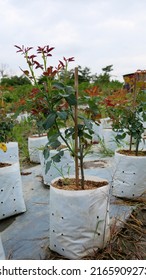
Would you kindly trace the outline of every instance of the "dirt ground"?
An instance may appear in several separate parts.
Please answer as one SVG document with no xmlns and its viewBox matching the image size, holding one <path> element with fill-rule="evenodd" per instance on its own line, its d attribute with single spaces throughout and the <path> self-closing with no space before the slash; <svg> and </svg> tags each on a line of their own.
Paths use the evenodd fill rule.
<svg viewBox="0 0 146 280">
<path fill-rule="evenodd" d="M 114 226 L 111 230 L 111 239 L 110 241 L 105 248 L 96 252 L 95 252 L 94 256 L 83 258 L 86 260 L 145 260 L 146 258 L 146 202 L 139 203 L 138 201 L 137 208 L 133 213 L 132 213 L 127 221 L 123 224 L 123 228 L 119 231 L 115 231 L 115 230 Z M 54 260 L 65 259 L 65 258 L 52 251 L 50 251 L 48 247 L 46 250 L 46 259 L 50 259 Z M 126 202 L 129 203 L 131 202 Z"/>
</svg>

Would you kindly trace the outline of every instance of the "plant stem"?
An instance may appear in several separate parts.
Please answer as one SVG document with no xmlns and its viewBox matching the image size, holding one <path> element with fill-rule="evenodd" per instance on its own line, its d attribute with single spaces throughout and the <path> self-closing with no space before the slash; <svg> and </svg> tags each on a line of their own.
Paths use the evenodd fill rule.
<svg viewBox="0 0 146 280">
<path fill-rule="evenodd" d="M 68 143 L 66 139 L 64 138 L 66 137 L 63 137 L 62 133 L 61 133 L 59 128 L 57 122 L 55 122 L 55 125 L 59 134 L 59 135 L 62 139 L 68 148 L 70 152 L 74 155 L 74 152 L 70 145 Z"/>
<path fill-rule="evenodd" d="M 133 100 L 133 111 L 135 115 L 136 113 L 136 104 L 137 90 L 137 73 L 135 74 L 134 85 Z M 136 150 L 135 155 L 137 156 L 138 155 L 138 151 L 139 141 L 136 141 Z"/>
<path fill-rule="evenodd" d="M 84 148 L 82 143 L 81 145 L 81 141 L 79 146 L 81 147 L 79 147 L 80 153 L 80 163 L 81 177 L 81 188 L 84 189 L 84 175 L 83 160 L 83 150 Z"/>
<path fill-rule="evenodd" d="M 76 186 L 78 189 L 79 183 L 79 172 L 78 157 L 78 106 L 77 102 L 75 106 L 75 172 Z M 76 66 L 75 71 L 75 91 L 76 99 L 78 102 L 78 69 Z"/>
<path fill-rule="evenodd" d="M 136 156 L 138 156 L 138 152 L 139 142 L 138 140 L 136 143 L 136 153 L 135 151 Z"/>
<path fill-rule="evenodd" d="M 132 135 L 130 135 L 130 145 L 129 149 L 131 152 L 132 148 Z"/>
</svg>

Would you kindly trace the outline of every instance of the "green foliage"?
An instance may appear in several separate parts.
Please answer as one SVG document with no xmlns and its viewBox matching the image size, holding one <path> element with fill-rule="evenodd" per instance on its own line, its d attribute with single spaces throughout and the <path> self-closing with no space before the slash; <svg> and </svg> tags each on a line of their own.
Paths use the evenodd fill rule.
<svg viewBox="0 0 146 280">
<path fill-rule="evenodd" d="M 32 88 L 32 85 L 20 85 L 18 86 L 11 87 L 5 86 L 1 86 L 0 94 L 1 94 L 3 102 L 4 102 L 5 110 L 5 112 L 9 113 L 11 112 L 15 112 L 17 107 L 17 101 L 18 103 L 20 99 L 26 99 L 30 92 Z M 20 111 L 21 113 L 21 110 Z"/>
<path fill-rule="evenodd" d="M 110 82 L 110 73 L 113 69 L 112 70 L 113 65 L 109 65 L 103 68 L 102 69 L 103 73 L 98 76 L 94 76 L 94 82 L 100 86 L 104 85 L 108 85 Z"/>
<path fill-rule="evenodd" d="M 82 69 L 82 67 L 80 66 L 78 66 L 78 76 L 79 84 L 86 82 L 90 83 L 89 82 L 91 81 L 92 77 L 91 73 L 90 68 L 86 67 Z"/>
<path fill-rule="evenodd" d="M 18 142 L 19 150 L 20 162 L 20 166 L 28 161 L 29 161 L 28 143 L 28 138 L 31 134 L 32 133 L 36 134 L 36 129 L 31 120 L 28 119 L 28 120 L 21 121 L 20 123 L 15 123 L 15 127 L 14 125 L 11 136 L 11 141 L 15 141 Z"/>
<path fill-rule="evenodd" d="M 108 113 L 113 122 L 112 126 L 114 130 L 118 133 L 116 137 L 117 141 L 121 140 L 122 139 L 128 135 L 130 140 L 129 143 L 129 149 L 131 152 L 133 142 L 133 138 L 136 146 L 135 149 L 136 155 L 138 155 L 139 144 L 140 144 L 144 130 L 143 122 L 145 121 L 146 117 L 146 95 L 144 91 L 140 91 L 135 89 L 134 92 L 129 92 L 128 93 L 126 89 L 122 90 L 116 91 L 114 93 L 105 98 L 105 102 Z"/>
<path fill-rule="evenodd" d="M 27 77 L 23 76 L 17 77 L 19 76 L 14 76 L 10 77 L 5 77 L 1 79 L 1 85 L 9 87 L 7 86 L 13 86 L 26 85 L 30 85 L 31 83 Z"/>
<path fill-rule="evenodd" d="M 100 138 L 99 136 L 99 142 L 100 146 L 99 151 L 102 155 L 102 156 L 106 157 L 110 157 L 114 156 L 114 153 L 111 149 L 107 148 L 105 142 L 104 138 Z"/>
<path fill-rule="evenodd" d="M 75 110 L 77 107 L 77 100 L 74 87 L 68 84 L 68 63 L 74 60 L 73 57 L 66 59 L 64 56 L 63 61 L 59 61 L 59 65 L 55 69 L 51 66 L 47 68 L 47 57 L 50 56 L 53 49 L 48 46 L 42 48 L 38 46 L 37 54 L 29 55 L 32 48 L 28 48 L 16 46 L 18 52 L 22 53 L 28 65 L 28 70 L 22 72 L 32 81 L 34 85 L 33 90 L 33 96 L 34 104 L 32 104 L 32 110 L 37 117 L 39 112 L 43 113 L 45 119 L 43 127 L 48 133 L 48 145 L 52 148 L 58 148 L 61 143 L 58 139 L 59 137 L 69 150 L 73 156 L 80 160 L 80 165 L 82 181 L 82 188 L 84 184 L 83 164 L 84 150 L 87 143 L 87 139 L 92 139 L 92 122 L 83 116 L 77 115 L 75 117 Z M 64 153 L 63 150 L 59 150 L 55 156 L 52 156 L 47 165 L 46 171 L 48 171 L 50 167 L 52 162 L 58 163 L 61 159 Z M 87 68 L 82 71 L 80 67 L 79 70 L 82 75 L 82 81 L 89 81 L 89 69 Z M 79 141 L 79 147 L 78 152 L 72 149 L 69 138 L 73 140 Z M 42 70 L 41 81 L 38 82 L 35 71 L 38 67 Z M 44 108 L 36 107 L 34 109 L 34 105 L 39 100 L 39 105 L 41 101 L 47 108 L 44 114 Z M 61 131 L 62 125 L 65 129 L 69 122 L 73 125 L 65 130 L 64 136 Z M 45 158 L 50 157 L 50 153 L 46 151 L 48 148 L 46 145 L 44 153 Z M 43 64 L 38 63 L 37 56 L 41 54 Z M 55 136 L 55 139 L 52 131 L 54 130 Z M 51 131 L 51 137 L 49 137 L 50 131 Z M 42 85 L 42 81 L 44 81 L 44 85 Z M 76 122 L 78 117 L 78 123 Z"/>
<path fill-rule="evenodd" d="M 33 49 L 32 47 L 28 48 L 16 46 L 18 52 L 22 54 L 27 62 L 28 68 L 27 70 L 22 70 L 26 77 L 31 81 L 32 89 L 30 96 L 27 96 L 27 102 L 29 112 L 31 112 L 31 116 L 35 119 L 37 123 L 41 123 L 43 120 L 43 128 L 47 131 L 48 137 L 48 143 L 44 151 L 45 159 L 49 158 L 46 169 L 47 172 L 53 163 L 58 163 L 63 155 L 63 150 L 59 150 L 55 156 L 52 157 L 48 147 L 59 149 L 60 144 L 64 143 L 66 147 L 74 157 L 80 161 L 81 178 L 84 180 L 83 167 L 83 159 L 86 153 L 84 152 L 87 148 L 87 144 L 92 138 L 93 131 L 92 126 L 93 122 L 80 111 L 76 120 L 75 115 L 78 103 L 83 104 L 82 101 L 87 103 L 88 101 L 90 111 L 93 115 L 97 115 L 99 112 L 98 104 L 99 98 L 98 96 L 89 96 L 83 100 L 84 93 L 83 92 L 85 85 L 89 86 L 92 80 L 90 69 L 86 66 L 83 70 L 79 65 L 79 87 L 81 91 L 81 95 L 79 92 L 79 100 L 76 98 L 73 80 L 74 80 L 74 71 L 68 71 L 68 66 L 69 62 L 74 61 L 73 57 L 67 59 L 63 56 L 63 61 L 59 61 L 58 67 L 47 66 L 47 61 L 48 57 L 52 56 L 52 52 L 54 48 L 50 48 L 48 45 L 43 47 L 38 47 L 35 54 L 31 53 Z M 96 81 L 100 83 L 100 86 L 110 84 L 110 71 L 112 71 L 112 64 L 102 69 L 104 73 L 100 75 Z M 78 151 L 72 148 L 71 142 L 75 141 L 75 137 L 78 144 Z M 41 70 L 42 74 L 38 80 L 36 73 L 37 69 Z M 40 64 L 38 57 L 41 56 L 42 62 Z M 62 126 L 65 131 L 63 134 L 61 130 Z"/>
<path fill-rule="evenodd" d="M 12 119 L 2 115 L 1 113 L 0 118 L 0 142 L 4 142 L 4 143 L 8 142 L 11 137 L 11 135 L 14 124 Z"/>
</svg>

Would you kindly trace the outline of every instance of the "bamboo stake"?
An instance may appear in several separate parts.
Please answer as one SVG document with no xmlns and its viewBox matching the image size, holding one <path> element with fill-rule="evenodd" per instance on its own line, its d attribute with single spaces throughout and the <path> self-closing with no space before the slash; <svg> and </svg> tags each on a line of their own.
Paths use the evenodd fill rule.
<svg viewBox="0 0 146 280">
<path fill-rule="evenodd" d="M 75 175 L 76 183 L 76 187 L 79 188 L 79 172 L 78 157 L 78 69 L 76 66 L 75 71 L 75 94 L 77 102 L 77 104 L 75 106 L 75 113 L 74 111 L 75 115 Z"/>
</svg>

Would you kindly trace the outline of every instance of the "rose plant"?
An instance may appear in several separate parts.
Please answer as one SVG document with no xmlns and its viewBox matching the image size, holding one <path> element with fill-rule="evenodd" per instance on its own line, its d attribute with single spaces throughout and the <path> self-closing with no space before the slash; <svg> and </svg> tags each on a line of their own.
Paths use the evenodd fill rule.
<svg viewBox="0 0 146 280">
<path fill-rule="evenodd" d="M 3 99 L 3 93 L 1 89 L 0 94 L 0 143 L 4 143 L 8 142 L 10 135 L 10 134 L 12 131 L 14 124 L 14 119 L 13 121 L 12 117 L 7 116 L 6 110 L 5 107 L 5 103 Z"/>
<path fill-rule="evenodd" d="M 55 163 L 60 161 L 64 153 L 63 149 L 59 150 L 55 156 L 51 157 L 49 151 L 48 146 L 54 149 L 58 149 L 61 145 L 60 138 L 75 159 L 76 165 L 76 178 L 80 177 L 79 176 L 78 171 L 78 160 L 80 161 L 81 184 L 81 188 L 84 188 L 84 182 L 83 159 L 85 155 L 85 149 L 87 145 L 87 139 L 92 139 L 93 130 L 91 121 L 86 118 L 82 115 L 76 114 L 77 110 L 78 100 L 77 91 L 77 87 L 67 85 L 66 81 L 66 77 L 68 74 L 68 64 L 73 61 L 74 61 L 74 57 L 67 58 L 63 57 L 63 60 L 59 60 L 59 63 L 57 67 L 47 66 L 47 58 L 51 56 L 53 51 L 54 47 L 44 46 L 46 47 L 38 47 L 36 53 L 38 54 L 30 54 L 30 52 L 33 48 L 31 47 L 27 48 L 23 47 L 15 46 L 17 48 L 17 52 L 20 52 L 24 57 L 27 63 L 29 70 L 22 70 L 25 75 L 32 81 L 33 87 L 34 98 L 32 105 L 32 111 L 38 113 L 43 111 L 43 115 L 45 120 L 43 123 L 43 128 L 47 131 L 48 139 L 48 143 L 45 148 L 44 153 L 45 159 L 50 158 L 47 164 L 46 171 L 47 172 L 53 162 Z M 37 69 L 41 69 L 42 71 L 41 79 L 43 80 L 43 83 L 39 84 L 39 80 L 37 79 L 35 71 Z M 75 141 L 76 145 L 76 149 L 74 149 L 70 142 L 71 137 Z M 37 103 L 37 101 L 41 108 L 38 107 L 38 112 L 35 111 L 35 106 Z M 40 54 L 43 62 L 41 65 L 38 57 Z M 65 128 L 65 132 L 66 133 L 62 134 L 61 128 Z"/>
<path fill-rule="evenodd" d="M 133 146 L 133 142 L 135 146 L 135 155 L 138 155 L 139 147 L 140 142 L 142 141 L 142 137 L 144 130 L 143 122 L 146 120 L 146 95 L 144 91 L 142 90 L 137 89 L 136 83 L 137 79 L 137 71 L 135 74 L 135 86 L 133 91 L 131 92 L 127 91 L 126 89 L 122 89 L 114 92 L 109 95 L 104 99 L 104 103 L 106 107 L 108 114 L 112 121 L 112 124 L 113 130 L 117 132 L 116 138 L 117 142 L 123 139 L 127 136 L 129 137 L 129 151 L 132 151 Z"/>
</svg>

